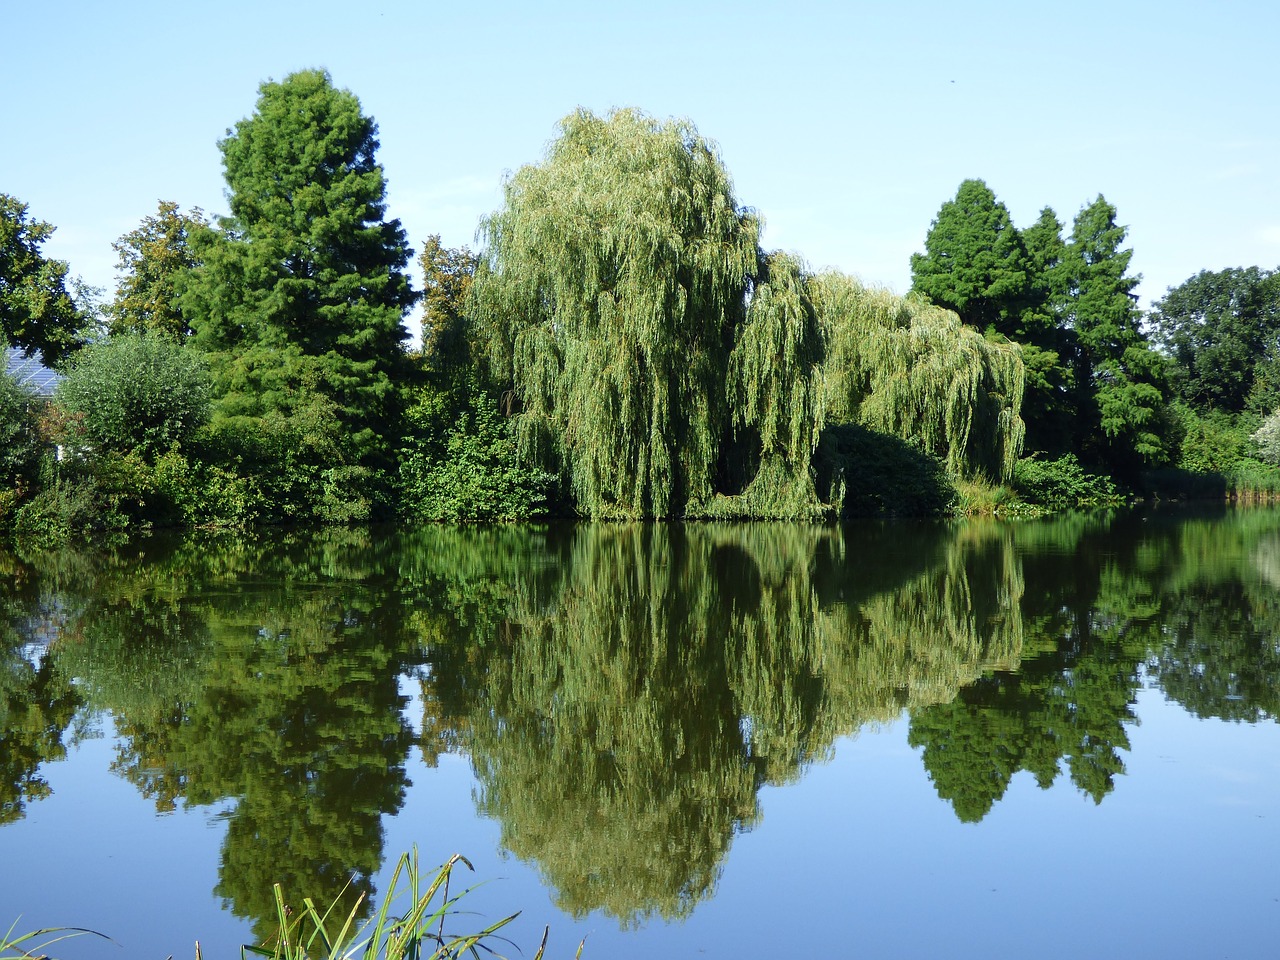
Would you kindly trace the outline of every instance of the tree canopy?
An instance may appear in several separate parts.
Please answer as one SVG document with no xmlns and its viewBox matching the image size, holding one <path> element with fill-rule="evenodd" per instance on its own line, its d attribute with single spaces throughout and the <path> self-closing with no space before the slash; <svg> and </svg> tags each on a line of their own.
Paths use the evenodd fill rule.
<svg viewBox="0 0 1280 960">
<path fill-rule="evenodd" d="M 1067 320 L 1080 344 L 1075 367 L 1077 388 L 1086 388 L 1084 442 L 1109 448 L 1107 459 L 1118 466 L 1161 463 L 1168 453 L 1161 415 L 1167 397 L 1162 360 L 1151 348 L 1139 325 L 1141 317 L 1133 291 L 1142 278 L 1127 273 L 1133 251 L 1121 248 L 1128 230 L 1116 222 L 1116 208 L 1099 195 L 1093 203 L 1084 206 L 1075 219 L 1065 259 L 1070 295 Z"/>
<path fill-rule="evenodd" d="M 196 252 L 204 262 L 195 270 L 182 302 L 198 345 L 212 354 L 225 412 L 262 414 L 297 404 L 287 398 L 314 390 L 335 407 L 351 457 L 365 461 L 385 454 L 386 434 L 395 421 L 394 378 L 403 358 L 404 314 L 417 298 L 404 271 L 412 254 L 399 221 L 386 219 L 385 177 L 375 158 L 377 127 L 351 92 L 334 88 L 326 71 L 307 70 L 261 84 L 256 112 L 242 121 L 220 142 L 231 214 L 197 239 Z"/>
<path fill-rule="evenodd" d="M 29 217 L 27 205 L 7 194 L 0 193 L 0 340 L 29 351 L 38 351 L 46 366 L 56 366 L 84 341 L 91 318 L 79 310 L 67 289 L 68 266 L 65 262 L 44 257 L 40 249 L 54 231 L 53 225 Z"/>
<path fill-rule="evenodd" d="M 943 203 L 925 238 L 925 253 L 911 255 L 913 289 L 940 306 L 955 311 L 963 321 L 982 330 L 990 328 L 1011 337 L 1015 334 L 1028 297 L 1031 265 L 1023 239 L 1013 224 L 1007 209 L 981 179 L 963 180 L 954 199 Z"/>
<path fill-rule="evenodd" d="M 660 122 L 633 110 L 618 111 L 603 119 L 581 109 L 565 119 L 542 164 L 524 166 L 506 181 L 504 207 L 483 221 L 487 269 L 476 279 L 474 308 L 497 380 L 511 385 L 523 448 L 540 453 L 564 474 L 582 512 L 592 517 L 666 517 L 709 499 L 727 415 L 724 378 L 735 330 L 744 322 L 746 285 L 758 268 L 758 220 L 738 205 L 717 150 L 686 121 Z"/>
<path fill-rule="evenodd" d="M 1155 305 L 1151 317 L 1158 341 L 1170 357 L 1170 382 L 1175 393 L 1195 408 L 1240 412 L 1252 405 L 1250 401 L 1255 382 L 1255 371 L 1262 358 L 1275 359 L 1280 331 L 1280 275 L 1254 267 L 1201 272 L 1169 290 Z"/>
<path fill-rule="evenodd" d="M 106 307 L 110 332 L 158 330 L 176 339 L 185 338 L 191 331 L 180 304 L 180 290 L 185 274 L 200 263 L 193 248 L 194 237 L 208 227 L 208 221 L 199 207 L 183 214 L 176 203 L 161 200 L 156 215 L 145 217 L 138 227 L 122 236 L 113 246 L 118 256 L 117 270 L 119 274 L 114 300 Z"/>
</svg>

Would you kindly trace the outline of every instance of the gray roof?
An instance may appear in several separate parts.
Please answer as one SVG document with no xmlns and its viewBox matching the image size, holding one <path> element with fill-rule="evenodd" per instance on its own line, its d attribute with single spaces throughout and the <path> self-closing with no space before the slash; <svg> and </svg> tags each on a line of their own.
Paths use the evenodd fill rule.
<svg viewBox="0 0 1280 960">
<path fill-rule="evenodd" d="M 18 348 L 5 347 L 5 369 L 7 374 L 19 382 L 28 386 L 38 395 L 44 397 L 51 397 L 62 378 L 60 374 L 42 365 L 37 358 L 29 356 L 26 352 Z"/>
</svg>

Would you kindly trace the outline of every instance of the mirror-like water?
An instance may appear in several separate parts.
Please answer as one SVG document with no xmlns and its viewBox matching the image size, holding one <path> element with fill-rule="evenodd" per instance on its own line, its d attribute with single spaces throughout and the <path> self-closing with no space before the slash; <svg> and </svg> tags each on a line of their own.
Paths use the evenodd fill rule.
<svg viewBox="0 0 1280 960">
<path fill-rule="evenodd" d="M 428 865 L 461 851 L 477 867 L 464 928 L 522 909 L 510 935 L 528 956 L 548 923 L 551 955 L 596 957 L 821 955 L 912 956 L 1264 956 L 1280 931 L 1280 511 L 1261 509 L 953 525 L 600 527 L 280 533 L 258 541 L 148 541 L 114 552 L 0 556 L 0 929 L 69 924 L 105 931 L 120 945 L 78 939 L 60 952 L 67 958 L 190 956 L 198 938 L 207 958 L 229 956 L 272 929 L 274 882 L 292 899 L 378 898 L 400 853 L 416 845 Z"/>
</svg>

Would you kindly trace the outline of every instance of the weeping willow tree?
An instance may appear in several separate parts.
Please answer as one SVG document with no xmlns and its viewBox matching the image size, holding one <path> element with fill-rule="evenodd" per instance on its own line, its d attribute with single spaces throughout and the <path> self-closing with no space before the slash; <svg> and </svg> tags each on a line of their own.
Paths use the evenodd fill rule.
<svg viewBox="0 0 1280 960">
<path fill-rule="evenodd" d="M 810 466 L 825 414 L 820 367 L 826 351 L 825 339 L 809 290 L 809 277 L 801 261 L 790 255 L 776 251 L 763 260 L 760 276 L 749 298 L 745 322 L 739 330 L 729 360 L 727 387 L 734 436 L 723 453 L 720 477 L 724 490 L 705 512 L 718 517 L 791 518 L 817 517 L 822 511 Z"/>
<path fill-rule="evenodd" d="M 955 314 L 911 297 L 901 298 L 883 290 L 869 289 L 844 274 L 826 273 L 813 280 L 814 300 L 828 339 L 825 369 L 829 423 L 855 423 L 917 443 L 957 474 L 983 473 L 992 478 L 1007 479 L 1021 451 L 1025 429 L 1020 414 L 1025 372 L 1016 344 L 992 342 L 962 323 Z"/>
<path fill-rule="evenodd" d="M 758 219 L 735 202 L 731 182 L 714 146 L 685 121 L 660 122 L 633 110 L 616 111 L 603 119 L 582 109 L 563 120 L 543 163 L 523 167 L 506 180 L 504 207 L 482 222 L 487 267 L 477 276 L 470 308 L 498 380 L 510 384 L 522 454 L 559 469 L 583 514 L 597 519 L 680 516 L 687 505 L 709 502 L 726 423 L 725 375 L 735 331 L 745 319 L 747 282 L 758 272 Z"/>
</svg>

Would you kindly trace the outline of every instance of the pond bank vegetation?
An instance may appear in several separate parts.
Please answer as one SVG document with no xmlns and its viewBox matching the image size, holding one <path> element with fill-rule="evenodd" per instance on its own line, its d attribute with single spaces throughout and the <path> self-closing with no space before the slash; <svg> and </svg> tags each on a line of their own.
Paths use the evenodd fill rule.
<svg viewBox="0 0 1280 960">
<path fill-rule="evenodd" d="M 398 220 L 388 217 L 374 120 L 325 71 L 305 70 L 261 85 L 256 108 L 220 141 L 230 215 L 215 218 L 168 201 L 118 241 L 119 281 L 110 303 L 68 294 L 67 266 L 40 253 L 52 227 L 3 194 L 1 339 L 58 371 L 57 388 L 41 396 L 7 372 L 0 377 L 0 531 L 49 542 L 163 526 L 250 528 L 268 524 L 350 524 L 377 520 L 499 522 L 570 516 L 598 520 L 774 519 L 820 521 L 848 517 L 994 513 L 1017 516 L 1145 497 L 1271 501 L 1280 491 L 1280 279 L 1257 266 L 1197 274 L 1142 313 L 1116 209 L 1101 196 L 1081 207 L 1068 230 L 1051 208 L 1020 230 L 983 180 L 966 180 L 941 207 L 912 263 L 912 289 L 902 297 L 833 270 L 812 271 L 798 254 L 761 247 L 762 217 L 739 201 L 717 147 L 686 120 L 659 120 L 635 110 L 568 115 L 540 162 L 523 165 L 504 181 L 502 206 L 480 223 L 480 253 L 426 239 L 419 260 L 425 289 L 413 290 L 407 268 L 414 254 Z M 426 302 L 421 349 L 408 350 L 404 321 L 417 302 Z"/>
</svg>

